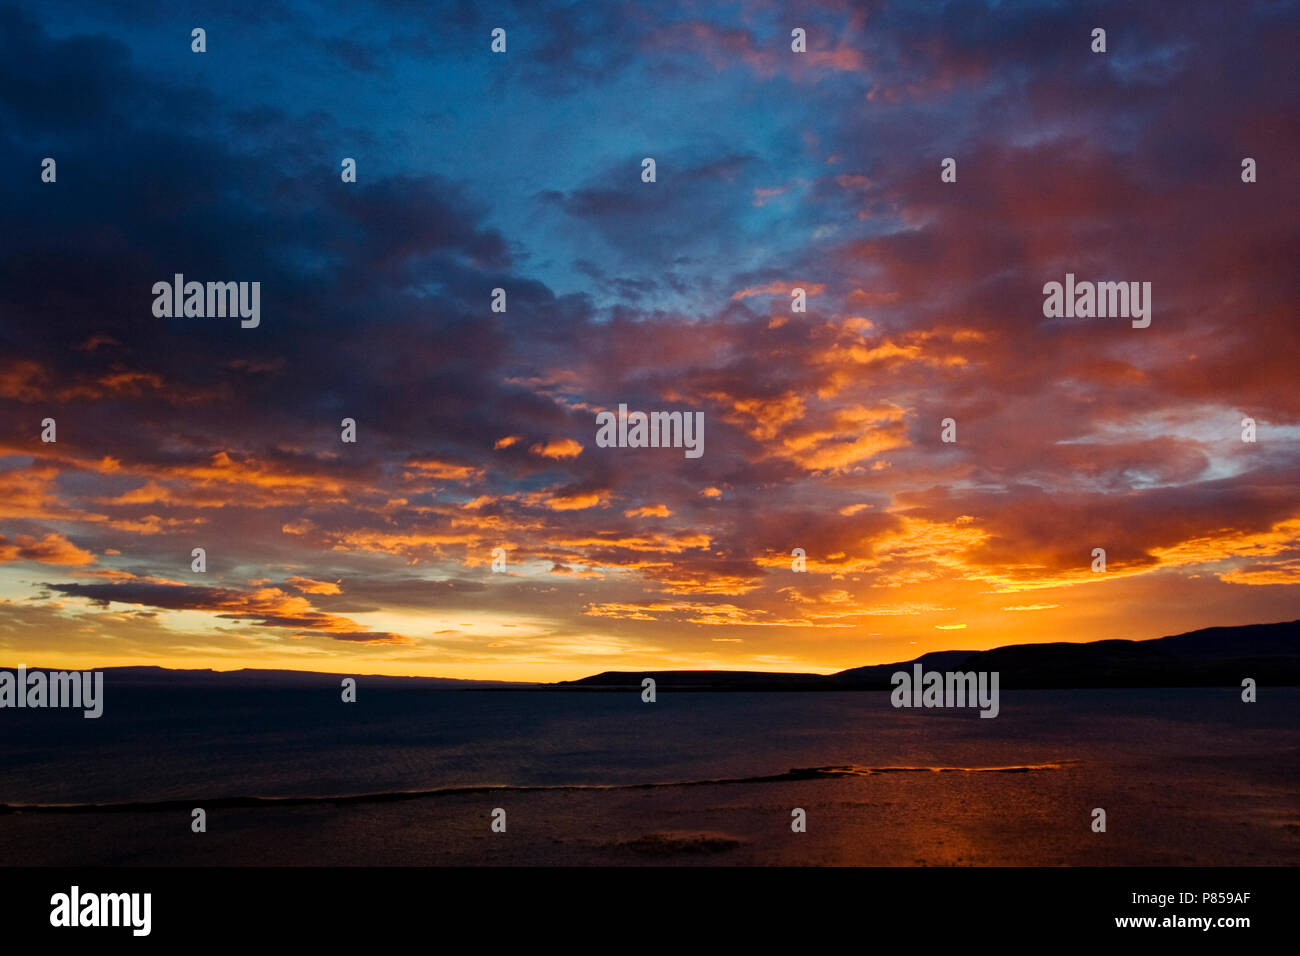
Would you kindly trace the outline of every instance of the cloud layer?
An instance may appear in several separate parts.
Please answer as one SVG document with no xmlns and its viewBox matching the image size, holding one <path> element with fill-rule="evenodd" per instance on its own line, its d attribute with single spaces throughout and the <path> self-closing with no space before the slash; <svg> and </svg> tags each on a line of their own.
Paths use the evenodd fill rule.
<svg viewBox="0 0 1300 956">
<path fill-rule="evenodd" d="M 1300 395 L 1295 388 L 1296 227 L 1296 3 L 1182 4 L 1177 17 L 1129 4 L 957 3 L 753 3 L 645 11 L 636 6 L 516 4 L 493 10 L 394 3 L 333 9 L 271 3 L 263 26 L 210 18 L 207 54 L 189 52 L 189 24 L 162 4 L 142 3 L 109 20 L 70 7 L 0 12 L 0 378 L 0 652 L 44 665 L 286 666 L 549 680 L 629 665 L 839 669 L 961 644 L 1156 636 L 1198 626 L 1294 618 L 1300 591 Z M 1044 318 L 1042 286 L 1065 277 L 1152 282 L 1153 322 Z M 618 407 L 705 412 L 705 453 L 596 446 L 595 414 Z M 151 286 L 178 273 L 197 281 L 260 281 L 263 320 L 153 317 Z M 492 27 L 508 29 L 508 54 L 488 52 Z M 808 54 L 790 52 L 791 28 L 807 30 Z M 1088 49 L 1096 25 L 1108 29 L 1108 53 Z M 342 158 L 357 159 L 357 183 L 340 181 Z M 45 156 L 57 159 L 57 183 L 39 180 Z M 944 157 L 957 159 L 957 182 L 939 181 Z M 1257 161 L 1258 182 L 1241 182 L 1242 158 Z M 656 183 L 641 182 L 642 158 L 656 158 Z M 192 548 L 206 549 L 207 572 L 191 571 Z M 356 443 L 340 441 L 344 418 L 356 421 Z"/>
</svg>

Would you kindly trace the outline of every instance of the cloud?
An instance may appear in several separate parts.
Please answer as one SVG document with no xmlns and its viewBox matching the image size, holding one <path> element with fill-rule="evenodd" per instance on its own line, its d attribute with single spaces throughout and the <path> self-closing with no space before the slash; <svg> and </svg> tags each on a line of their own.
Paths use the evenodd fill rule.
<svg viewBox="0 0 1300 956">
<path fill-rule="evenodd" d="M 341 593 L 340 584 L 333 582 L 318 581 L 308 578 L 295 576 L 287 579 L 287 583 L 303 593 L 328 595 Z"/>
<path fill-rule="evenodd" d="M 24 561 L 63 566 L 81 566 L 93 563 L 96 559 L 93 553 L 78 547 L 65 537 L 55 533 L 49 533 L 39 539 L 29 535 L 17 535 L 12 541 L 0 533 L 0 563 Z"/>
<path fill-rule="evenodd" d="M 533 445 L 530 449 L 532 453 L 541 457 L 561 460 L 576 457 L 583 452 L 583 446 L 575 440 L 568 438 L 560 438 Z"/>
<path fill-rule="evenodd" d="M 157 584 L 135 581 L 126 583 L 100 584 L 54 583 L 45 585 L 51 590 L 72 597 L 83 598 L 104 606 L 114 603 L 131 604 L 176 611 L 187 610 L 212 612 L 219 618 L 252 622 L 258 626 L 295 630 L 297 636 L 304 634 L 329 637 L 339 641 L 370 644 L 411 644 L 412 640 L 399 634 L 368 631 L 347 618 L 315 610 L 306 599 L 290 595 L 278 588 L 260 588 L 250 591 L 240 591 L 228 588 Z"/>
</svg>

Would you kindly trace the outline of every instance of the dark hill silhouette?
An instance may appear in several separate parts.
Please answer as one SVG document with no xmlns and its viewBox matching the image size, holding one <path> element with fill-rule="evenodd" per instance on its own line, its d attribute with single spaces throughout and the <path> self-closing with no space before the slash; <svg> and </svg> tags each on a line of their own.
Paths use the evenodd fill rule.
<svg viewBox="0 0 1300 956">
<path fill-rule="evenodd" d="M 1262 685 L 1300 685 L 1300 621 L 1280 623 L 1211 628 L 1150 640 L 1107 640 L 1085 643 L 1060 642 L 1012 645 L 984 651 L 955 650 L 927 653 L 911 661 L 860 667 L 829 675 L 727 671 L 672 671 L 606 672 L 576 681 L 548 685 L 573 689 L 604 689 L 640 687 L 643 677 L 654 677 L 658 689 L 691 690 L 848 690 L 889 688 L 891 674 L 920 662 L 925 670 L 999 671 L 1001 688 L 1167 687 L 1200 686 L 1239 686 L 1242 679 L 1249 676 Z"/>
<path fill-rule="evenodd" d="M 113 687 L 164 688 L 294 688 L 339 687 L 343 678 L 352 677 L 372 688 L 457 689 L 535 688 L 537 684 L 438 678 L 396 676 L 249 668 L 227 671 L 204 669 L 174 669 L 155 666 L 126 666 L 103 668 L 78 668 L 78 670 L 103 670 L 106 684 Z M 69 668 L 51 668 L 28 664 L 27 671 L 61 671 Z M 0 667 L 13 672 L 17 667 Z"/>
<path fill-rule="evenodd" d="M 1152 640 L 1105 640 L 1087 643 L 1060 642 L 1012 645 L 983 651 L 952 650 L 927 653 L 911 661 L 860 667 L 829 675 L 718 670 L 649 671 L 608 671 L 577 680 L 548 684 L 261 669 L 225 671 L 172 669 L 150 666 L 100 668 L 109 687 L 235 689 L 339 687 L 342 677 L 355 677 L 368 688 L 443 690 L 638 690 L 644 677 L 654 677 L 658 689 L 716 691 L 800 690 L 805 691 L 888 689 L 892 673 L 921 663 L 925 670 L 999 671 L 1001 689 L 1024 688 L 1239 686 L 1243 677 L 1252 677 L 1262 686 L 1300 685 L 1300 620 L 1282 623 L 1210 628 Z M 29 665 L 27 671 L 65 670 Z"/>
</svg>

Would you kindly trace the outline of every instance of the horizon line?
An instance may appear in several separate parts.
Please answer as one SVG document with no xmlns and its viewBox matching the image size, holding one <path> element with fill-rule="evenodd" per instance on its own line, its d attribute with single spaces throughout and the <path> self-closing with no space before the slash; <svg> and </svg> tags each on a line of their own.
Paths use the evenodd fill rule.
<svg viewBox="0 0 1300 956">
<path fill-rule="evenodd" d="M 1144 643 L 1215 630 L 1278 626 L 1290 624 L 1300 625 L 1300 619 L 1228 625 L 1211 625 L 1177 633 L 1145 638 L 1102 638 L 1086 641 L 1049 640 L 996 645 L 985 649 L 953 648 L 925 651 L 910 659 L 861 664 L 824 672 L 815 670 L 799 671 L 774 669 L 708 668 L 676 668 L 652 667 L 636 670 L 606 669 L 585 673 L 580 676 L 551 681 L 519 680 L 500 678 L 466 678 L 390 673 L 367 673 L 275 667 L 242 666 L 226 669 L 211 667 L 174 667 L 158 664 L 126 664 L 94 667 L 60 667 L 54 668 L 22 664 L 0 666 L 0 670 L 55 671 L 103 671 L 147 668 L 182 673 L 234 674 L 242 671 L 364 678 L 446 681 L 469 684 L 513 684 L 542 687 L 575 682 L 610 673 L 646 674 L 695 673 L 787 675 L 794 677 L 826 677 L 868 667 L 911 664 L 928 655 L 958 653 L 978 654 L 1009 648 L 1059 644 L 1077 644 L 1085 646 L 1115 641 L 1127 643 Z"/>
</svg>

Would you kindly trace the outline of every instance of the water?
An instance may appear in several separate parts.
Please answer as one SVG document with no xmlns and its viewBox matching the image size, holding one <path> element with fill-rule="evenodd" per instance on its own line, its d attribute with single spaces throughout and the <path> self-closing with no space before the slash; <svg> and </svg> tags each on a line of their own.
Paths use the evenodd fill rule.
<svg viewBox="0 0 1300 956">
<path fill-rule="evenodd" d="M 343 704 L 334 690 L 118 690 L 107 698 L 104 718 L 85 721 L 78 712 L 7 710 L 0 714 L 0 803 L 32 809 L 0 814 L 0 860 L 31 864 L 735 863 L 748 864 L 1286 864 L 1300 861 L 1300 689 L 1263 688 L 1260 703 L 1244 704 L 1233 689 L 1004 691 L 1000 717 L 981 720 L 974 711 L 894 710 L 886 693 L 666 693 L 648 705 L 635 693 L 374 690 L 363 685 L 358 704 Z M 208 833 L 190 832 L 190 808 L 208 809 Z M 500 806 L 509 814 L 506 834 L 490 832 L 490 812 Z M 72 813 L 36 808 L 69 804 L 127 805 Z M 323 799 L 284 805 L 249 804 L 249 797 Z M 791 810 L 807 811 L 808 832 L 790 832 Z M 1107 833 L 1090 829 L 1094 807 L 1107 810 Z M 425 795 L 396 802 L 384 797 L 412 791 Z M 358 795 L 374 797 L 356 803 L 328 799 Z"/>
</svg>

